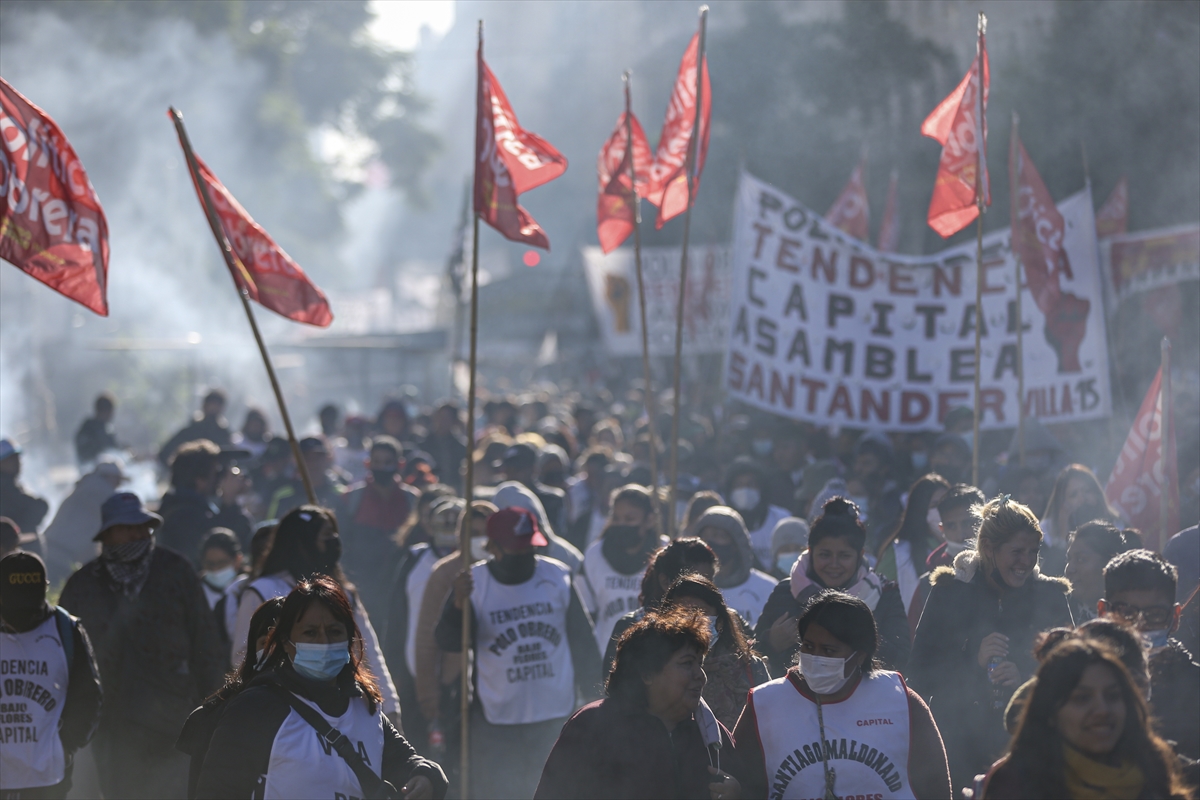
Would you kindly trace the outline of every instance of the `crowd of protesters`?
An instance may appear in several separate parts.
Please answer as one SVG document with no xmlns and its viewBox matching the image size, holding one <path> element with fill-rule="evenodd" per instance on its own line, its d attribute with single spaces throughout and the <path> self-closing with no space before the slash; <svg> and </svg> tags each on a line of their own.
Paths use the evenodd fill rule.
<svg viewBox="0 0 1200 800">
<path fill-rule="evenodd" d="M 0 797 L 447 797 L 501 798 L 1194 797 L 1200 773 L 1199 541 L 1191 507 L 1183 508 L 1185 527 L 1157 554 L 1107 505 L 1098 477 L 1034 420 L 1027 427 L 1024 460 L 990 454 L 974 487 L 970 411 L 952 409 L 942 430 L 920 435 L 832 430 L 720 407 L 681 418 L 676 491 L 665 485 L 670 416 L 647 420 L 636 397 L 542 393 L 487 398 L 467 442 L 462 409 L 451 401 L 421 410 L 406 397 L 387 401 L 373 419 L 321 408 L 320 432 L 293 443 L 271 433 L 267 413 L 250 407 L 239 431 L 228 424 L 224 391 L 205 394 L 198 414 L 156 453 L 165 489 L 154 499 L 130 494 L 112 423 L 118 398 L 101 394 L 74 440 L 83 475 L 46 525 L 50 505 L 23 487 L 20 446 L 0 439 Z M 460 763 L 463 708 L 468 708 L 468 762 Z M 469 459 L 475 495 L 462 496 Z"/>
</svg>

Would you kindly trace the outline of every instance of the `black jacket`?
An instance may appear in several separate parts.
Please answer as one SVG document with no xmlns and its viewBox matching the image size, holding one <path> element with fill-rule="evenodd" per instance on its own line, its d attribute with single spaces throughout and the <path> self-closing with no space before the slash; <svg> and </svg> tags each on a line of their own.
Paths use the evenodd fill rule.
<svg viewBox="0 0 1200 800">
<path fill-rule="evenodd" d="M 1200 678 L 1200 666 L 1192 655 L 1175 639 L 1170 639 L 1167 646 L 1150 655 L 1151 694 L 1150 701 L 1160 735 L 1174 743 L 1177 752 L 1193 760 L 1200 759 Z"/>
<path fill-rule="evenodd" d="M 246 798 L 258 796 L 260 780 L 270 769 L 276 734 L 293 709 L 273 684 L 315 703 L 329 716 L 339 716 L 345 713 L 350 702 L 363 696 L 361 688 L 354 682 L 349 668 L 344 669 L 335 685 L 330 686 L 307 680 L 286 665 L 278 670 L 257 677 L 243 690 L 225 703 L 213 728 L 196 787 L 197 796 L 207 798 Z M 384 738 L 381 776 L 399 789 L 415 776 L 424 775 L 433 783 L 435 798 L 444 797 L 448 783 L 439 765 L 420 757 L 386 717 L 381 716 Z M 198 720 L 197 729 L 212 723 Z"/>
<path fill-rule="evenodd" d="M 31 494 L 11 475 L 0 475 L 0 515 L 13 520 L 22 533 L 35 533 L 50 509 L 46 500 Z"/>
<path fill-rule="evenodd" d="M 183 444 L 193 441 L 204 439 L 211 441 L 219 447 L 226 448 L 230 446 L 232 441 L 232 435 L 224 418 L 200 417 L 177 432 L 160 450 L 158 457 L 163 466 L 169 466 L 171 459 L 175 453 Z"/>
<path fill-rule="evenodd" d="M 216 525 L 217 508 L 209 499 L 193 489 L 173 488 L 164 495 L 157 512 L 165 519 L 156 535 L 162 545 L 186 556 L 195 567 L 199 568 L 201 556 L 199 549 L 206 533 Z"/>
<path fill-rule="evenodd" d="M 1065 580 L 1034 573 L 1021 588 L 999 593 L 986 582 L 974 550 L 958 554 L 953 567 L 940 567 L 932 574 L 932 587 L 915 634 L 907 676 L 911 687 L 926 699 L 943 735 L 955 788 L 968 785 L 975 775 L 984 772 L 999 757 L 1007 739 L 1002 714 L 1012 690 L 994 690 L 986 670 L 977 660 L 983 638 L 996 631 L 1009 637 L 1007 659 L 1016 664 L 1023 682 L 1035 673 L 1037 665 L 1032 653 L 1035 638 L 1042 630 L 1073 624 L 1067 597 L 1069 585 Z"/>
<path fill-rule="evenodd" d="M 798 618 L 807 601 L 823 588 L 817 582 L 806 587 L 798 598 L 792 596 L 790 578 L 784 578 L 773 589 L 758 620 L 754 631 L 757 650 L 767 657 L 771 674 L 782 675 L 793 665 L 799 644 L 798 639 L 793 646 L 784 651 L 776 651 L 771 647 L 769 632 L 773 624 L 786 614 Z M 895 582 L 883 580 L 882 594 L 873 612 L 881 641 L 876 656 L 886 670 L 903 671 L 908 662 L 911 644 L 910 629 L 898 586 Z"/>
<path fill-rule="evenodd" d="M 112 430 L 111 423 L 92 417 L 84 420 L 75 435 L 74 442 L 78 461 L 82 464 L 93 461 L 102 453 L 109 450 L 115 450 L 119 448 L 117 440 Z"/>
<path fill-rule="evenodd" d="M 221 684 L 227 658 L 220 645 L 214 618 L 192 565 L 179 554 L 157 545 L 152 554 L 149 574 L 139 594 L 128 600 L 111 580 L 99 559 L 89 562 L 68 579 L 60 598 L 60 605 L 79 617 L 92 638 L 103 687 L 102 728 L 133 726 L 174 738 L 191 711 Z"/>
</svg>

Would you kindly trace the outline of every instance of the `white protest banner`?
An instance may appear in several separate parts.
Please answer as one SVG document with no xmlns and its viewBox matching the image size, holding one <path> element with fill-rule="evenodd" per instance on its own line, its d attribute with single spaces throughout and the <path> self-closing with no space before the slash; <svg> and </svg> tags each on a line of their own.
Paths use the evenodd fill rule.
<svg viewBox="0 0 1200 800">
<path fill-rule="evenodd" d="M 621 248 L 605 255 L 599 247 L 585 247 L 582 252 L 594 311 L 608 352 L 613 355 L 640 355 L 642 351 L 640 313 L 633 249 Z M 723 353 L 727 344 L 730 292 L 729 249 L 727 245 L 692 245 L 689 249 L 688 277 L 684 308 L 684 354 Z M 681 252 L 679 247 L 657 247 L 642 249 L 642 263 L 646 297 L 649 347 L 651 355 L 673 355 L 674 349 Z"/>
<path fill-rule="evenodd" d="M 895 430 L 937 429 L 950 408 L 973 405 L 976 248 L 974 241 L 924 258 L 882 253 L 842 233 L 783 192 L 745 173 L 738 188 L 731 262 L 732 297 L 726 379 L 729 397 L 780 415 L 810 422 Z M 1085 191 L 1058 204 L 1066 225 L 1064 246 L 1072 269 L 1061 280 L 1061 302 L 1047 320 L 1025 286 L 1023 301 L 1026 414 L 1051 423 L 1107 417 L 1111 408 L 1106 338 L 1091 195 Z M 983 237 L 982 428 L 1016 427 L 1018 417 L 1015 270 L 1008 228 Z"/>
</svg>

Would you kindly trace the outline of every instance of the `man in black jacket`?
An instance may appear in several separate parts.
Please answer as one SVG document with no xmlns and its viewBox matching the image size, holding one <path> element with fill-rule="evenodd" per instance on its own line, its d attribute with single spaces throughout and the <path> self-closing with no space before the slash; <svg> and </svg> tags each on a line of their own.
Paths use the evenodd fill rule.
<svg viewBox="0 0 1200 800">
<path fill-rule="evenodd" d="M 232 435 L 227 420 L 222 416 L 228 402 L 225 393 L 219 389 L 213 389 L 203 399 L 201 411 L 192 422 L 180 430 L 161 448 L 158 458 L 162 466 L 168 466 L 177 450 L 185 443 L 202 439 L 206 439 L 214 443 L 219 447 L 228 447 L 232 441 Z"/>
<path fill-rule="evenodd" d="M 199 546 L 206 532 L 220 524 L 214 520 L 219 510 L 214 500 L 221 473 L 220 450 L 213 442 L 206 440 L 187 442 L 176 452 L 171 462 L 171 489 L 164 495 L 158 510 L 164 521 L 158 533 L 158 541 L 190 559 L 195 566 L 199 566 Z"/>
<path fill-rule="evenodd" d="M 101 557 L 88 563 L 68 579 L 59 603 L 80 617 L 93 638 L 103 686 L 103 709 L 94 749 L 101 787 L 105 797 L 136 798 L 182 798 L 187 795 L 188 759 L 172 747 L 189 713 L 220 684 L 225 661 L 215 624 L 198 577 L 189 560 L 167 548 L 155 546 L 153 531 L 161 522 L 160 516 L 147 512 L 135 494 L 119 492 L 102 505 Z"/>
<path fill-rule="evenodd" d="M 19 551 L 0 559 L 0 662 L 22 665 L 22 678 L 6 679 L 0 696 L 6 707 L 5 722 L 16 722 L 15 717 L 22 717 L 20 726 L 7 726 L 0 754 L 0 795 L 7 797 L 64 798 L 70 789 L 74 753 L 90 741 L 100 714 L 101 691 L 97 669 L 90 642 L 79 620 L 46 602 L 48 582 L 45 565 L 37 555 Z"/>
<path fill-rule="evenodd" d="M 11 519 L 20 531 L 26 533 L 35 533 L 49 510 L 49 506 L 46 500 L 31 494 L 18 482 L 21 470 L 21 449 L 9 439 L 0 439 L 0 515 Z"/>
<path fill-rule="evenodd" d="M 110 393 L 104 392 L 97 396 L 94 402 L 94 411 L 93 416 L 84 420 L 75 435 L 74 442 L 78 461 L 82 465 L 95 461 L 97 457 L 106 451 L 119 449 L 119 445 L 113 432 L 112 421 L 115 414 L 115 399 Z"/>
</svg>

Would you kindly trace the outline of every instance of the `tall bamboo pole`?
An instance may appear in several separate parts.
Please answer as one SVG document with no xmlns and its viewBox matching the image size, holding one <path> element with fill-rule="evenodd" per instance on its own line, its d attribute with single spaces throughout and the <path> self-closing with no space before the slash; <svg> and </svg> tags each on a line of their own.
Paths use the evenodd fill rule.
<svg viewBox="0 0 1200 800">
<path fill-rule="evenodd" d="M 317 500 L 313 484 L 302 456 L 287 407 L 274 369 L 251 307 L 247 290 L 237 280 L 237 272 L 249 275 L 244 265 L 237 259 L 224 233 L 214 207 L 205 182 L 201 177 L 197 161 L 185 128 L 182 113 L 171 106 L 169 114 L 175 126 L 191 176 L 201 197 L 206 217 L 233 281 L 264 364 L 285 428 L 294 459 L 309 503 L 316 506 Z"/>
<path fill-rule="evenodd" d="M 979 485 L 980 430 L 982 409 L 981 402 L 981 377 L 982 373 L 981 336 L 984 319 L 982 304 L 982 286 L 983 282 L 982 261 L 983 218 L 986 208 L 986 200 L 983 190 L 983 183 L 986 166 L 984 159 L 984 141 L 977 142 L 976 200 L 978 212 L 977 219 L 977 259 L 974 352 L 975 365 L 974 374 L 972 473 L 972 485 Z M 983 39 L 986 29 L 986 18 L 981 11 L 978 16 L 977 57 L 979 61 L 977 68 L 978 85 L 976 90 L 977 122 L 978 129 L 983 129 L 985 122 L 983 115 L 987 112 L 983 97 Z"/>
<path fill-rule="evenodd" d="M 1160 498 L 1160 532 L 1157 543 L 1156 551 L 1161 553 L 1166 544 L 1176 531 L 1170 529 L 1171 505 L 1171 488 L 1169 459 L 1172 455 L 1169 446 L 1173 429 L 1173 416 L 1171 382 L 1171 343 L 1168 337 L 1162 337 L 1160 348 L 1161 361 L 1160 402 L 1160 468 L 1162 479 Z"/>
<path fill-rule="evenodd" d="M 640 197 L 637 186 L 635 155 L 632 128 L 631 73 L 628 69 L 624 74 L 626 151 L 629 165 L 629 174 L 633 203 L 633 228 L 635 267 L 638 291 L 642 344 L 644 406 L 649 424 L 650 442 L 649 454 L 651 477 L 651 491 L 655 507 L 659 508 L 656 419 L 656 401 L 652 383 L 652 372 L 650 359 L 647 314 L 641 248 L 640 225 L 641 221 L 640 206 Z M 659 513 L 656 522 L 661 534 L 663 523 L 663 515 Z"/>
<path fill-rule="evenodd" d="M 1023 320 L 1022 299 L 1023 295 L 1021 258 L 1018 248 L 1012 248 L 1015 267 L 1016 300 L 1015 305 L 1017 344 L 1018 412 L 1018 444 L 1019 466 L 1023 468 L 1026 462 L 1024 364 L 1023 341 Z M 1009 177 L 1010 181 L 1010 241 L 1015 238 L 1019 211 L 1018 184 L 1021 166 L 1018 162 L 1020 157 L 1020 150 L 1018 134 L 1019 118 L 1017 112 L 1013 110 L 1010 140 Z"/>
<path fill-rule="evenodd" d="M 687 153 L 686 172 L 688 187 L 687 205 L 685 209 L 677 310 L 673 384 L 673 407 L 671 431 L 669 485 L 667 516 L 667 534 L 672 538 L 676 538 L 675 520 L 678 467 L 678 447 L 682 360 L 683 326 L 688 264 L 688 252 L 691 210 L 694 203 L 696 156 L 699 145 L 703 99 L 703 78 L 705 63 L 706 25 L 708 5 L 700 7 L 700 23 L 696 67 L 696 106 L 694 122 Z"/>
</svg>

